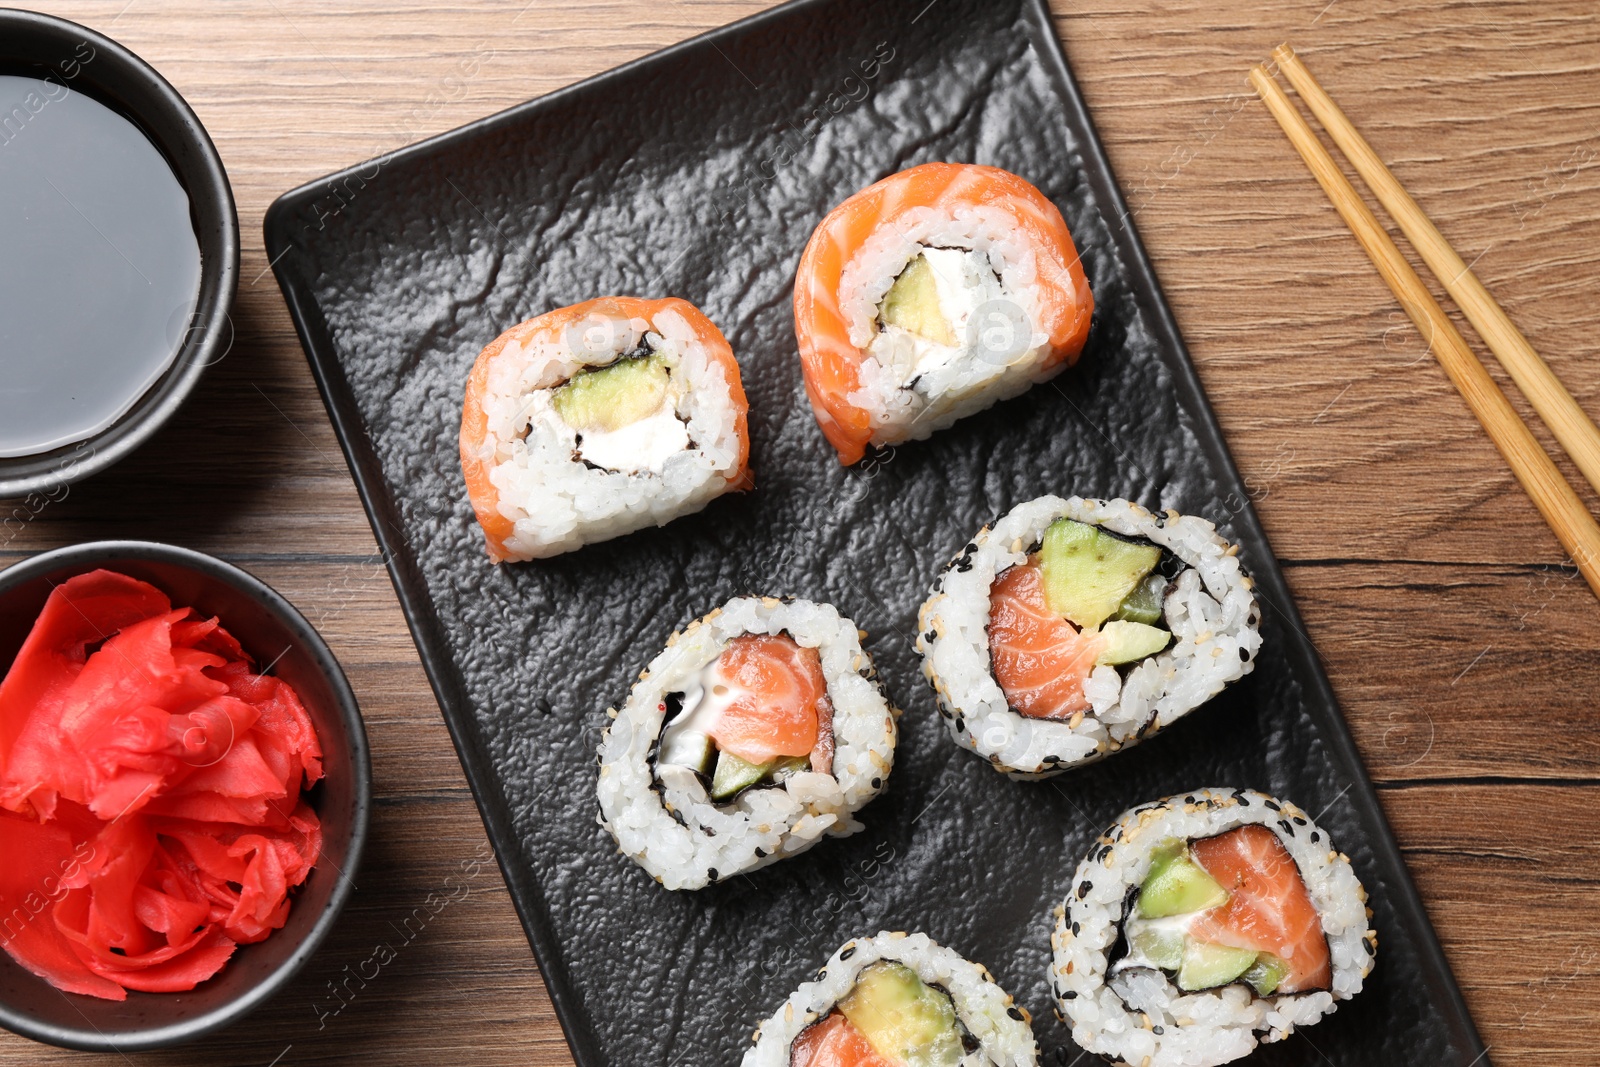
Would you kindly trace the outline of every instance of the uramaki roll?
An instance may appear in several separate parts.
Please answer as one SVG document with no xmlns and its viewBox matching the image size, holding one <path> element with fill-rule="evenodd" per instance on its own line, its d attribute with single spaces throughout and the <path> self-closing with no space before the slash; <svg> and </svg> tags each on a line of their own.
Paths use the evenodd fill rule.
<svg viewBox="0 0 1600 1067">
<path fill-rule="evenodd" d="M 948 565 L 919 614 L 918 650 L 953 739 L 1011 776 L 1030 778 L 1049 776 L 1127 748 L 1185 715 L 1252 670 L 1261 643 L 1257 602 L 1233 547 L 1206 520 L 1173 512 L 1153 513 L 1129 501 L 1046 496 L 1019 505 L 976 536 Z"/>
<path fill-rule="evenodd" d="M 885 697 L 854 623 L 830 605 L 795 599 L 740 597 L 676 633 L 641 675 L 621 710 L 614 711 L 600 748 L 598 791 L 603 823 L 622 849 L 668 889 L 696 889 L 804 851 L 825 836 L 847 836 L 863 828 L 852 815 L 884 789 L 894 761 L 898 712 Z"/>
<path fill-rule="evenodd" d="M 1295 805 L 1252 790 L 1204 789 L 1135 807 L 1099 838 L 1076 872 L 1064 903 L 1058 909 L 1051 977 L 1060 1013 L 1080 1047 L 1134 1067 L 1210 1067 L 1245 1056 L 1259 1044 L 1281 1040 L 1297 1026 L 1311 1025 L 1359 992 L 1374 963 L 1377 935 L 1370 928 L 1366 894 L 1347 857 L 1337 851 L 1325 832 Z"/>
<path fill-rule="evenodd" d="M 1038 1051 L 1028 1015 L 995 981 L 987 969 L 932 941 L 926 934 L 897 932 L 850 940 L 829 959 L 814 981 L 805 983 L 757 1030 L 754 1044 L 741 1062 L 744 1067 L 1035 1067 Z"/>
</svg>

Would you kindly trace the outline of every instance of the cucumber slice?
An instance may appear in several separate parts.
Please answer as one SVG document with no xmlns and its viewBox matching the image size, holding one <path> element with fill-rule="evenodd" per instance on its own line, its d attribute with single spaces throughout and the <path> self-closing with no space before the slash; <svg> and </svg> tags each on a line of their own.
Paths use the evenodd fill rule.
<svg viewBox="0 0 1600 1067">
<path fill-rule="evenodd" d="M 1172 637 L 1171 633 L 1157 627 L 1140 623 L 1115 620 L 1109 620 L 1102 625 L 1100 632 L 1106 639 L 1106 643 L 1096 660 L 1097 664 L 1108 665 L 1118 665 L 1135 661 L 1157 653 L 1166 648 Z"/>
<path fill-rule="evenodd" d="M 1140 918 L 1152 919 L 1203 910 L 1221 905 L 1228 900 L 1228 892 L 1203 869 L 1189 858 L 1187 846 L 1180 842 L 1174 841 L 1160 847 L 1153 857 L 1152 866 L 1141 887 L 1136 906 Z"/>
<path fill-rule="evenodd" d="M 1116 620 L 1155 625 L 1161 622 L 1164 616 L 1164 596 L 1169 583 L 1164 575 L 1152 572 L 1143 579 L 1120 605 L 1112 617 Z"/>
<path fill-rule="evenodd" d="M 1180 930 L 1140 924 L 1129 936 L 1130 948 L 1140 954 L 1154 966 L 1169 971 L 1175 971 L 1181 966 L 1186 938 Z"/>
<path fill-rule="evenodd" d="M 1241 976 L 1259 996 L 1270 996 L 1288 975 L 1288 967 L 1279 957 L 1263 952 L 1258 954 L 1257 961 Z"/>
<path fill-rule="evenodd" d="M 1199 943 L 1190 938 L 1185 946 L 1176 981 L 1181 990 L 1190 992 L 1213 988 L 1230 983 L 1244 974 L 1254 965 L 1259 954 L 1254 950 Z"/>
<path fill-rule="evenodd" d="M 1063 518 L 1052 523 L 1045 533 L 1039 554 L 1046 602 L 1050 609 L 1082 628 L 1097 628 L 1110 617 L 1160 561 L 1161 550 L 1153 545 L 1130 542 L 1086 524 Z"/>
<path fill-rule="evenodd" d="M 717 751 L 710 796 L 714 800 L 726 799 L 747 788 L 761 784 L 779 775 L 786 777 L 790 774 L 809 767 L 809 757 L 779 757 L 761 764 L 752 764 L 726 751 Z"/>
<path fill-rule="evenodd" d="M 892 1063 L 915 1067 L 957 1067 L 965 1054 L 953 1005 L 947 994 L 922 982 L 916 973 L 901 963 L 879 962 L 864 968 L 851 992 L 839 1002 L 839 1009 L 880 1055 Z"/>
<path fill-rule="evenodd" d="M 919 255 L 913 259 L 896 279 L 880 307 L 880 317 L 885 324 L 899 327 L 940 345 L 955 346 L 958 342 L 940 306 L 935 275 L 932 267 L 924 255 Z"/>
<path fill-rule="evenodd" d="M 720 751 L 717 755 L 711 790 L 711 799 L 722 800 L 756 784 L 766 777 L 772 767 L 772 763 L 752 764 L 726 751 Z"/>
<path fill-rule="evenodd" d="M 613 432 L 657 412 L 665 401 L 670 371 L 660 355 L 638 358 L 626 358 L 602 368 L 581 371 L 552 393 L 552 406 L 566 423 L 578 432 Z"/>
</svg>

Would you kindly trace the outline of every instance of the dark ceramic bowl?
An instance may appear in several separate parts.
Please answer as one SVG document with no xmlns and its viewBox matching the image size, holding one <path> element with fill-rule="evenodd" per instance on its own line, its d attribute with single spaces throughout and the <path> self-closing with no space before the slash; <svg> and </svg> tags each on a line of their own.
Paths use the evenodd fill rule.
<svg viewBox="0 0 1600 1067">
<path fill-rule="evenodd" d="M 132 121 L 162 153 L 189 195 L 192 222 L 201 250 L 201 280 L 197 305 L 173 364 L 118 421 L 92 437 L 45 453 L 0 459 L 0 498 L 14 498 L 54 490 L 112 466 L 144 443 L 171 417 L 191 391 L 206 367 L 223 358 L 232 342 L 231 309 L 238 281 L 239 233 L 234 199 L 222 162 L 201 123 L 177 91 L 143 60 L 112 40 L 69 21 L 27 11 L 0 9 L 0 74 L 47 77 L 97 100 Z"/>
<path fill-rule="evenodd" d="M 216 615 L 259 664 L 272 663 L 271 673 L 295 688 L 319 733 L 327 775 L 308 795 L 322 822 L 324 841 L 322 855 L 293 902 L 286 925 L 257 944 L 242 946 L 219 973 L 190 992 L 159 994 L 131 992 L 123 1003 L 62 993 L 0 953 L 0 1026 L 38 1041 L 83 1050 L 129 1052 L 183 1043 L 236 1021 L 281 989 L 326 938 L 351 892 L 366 834 L 371 798 L 371 778 L 365 731 L 355 698 L 336 659 L 314 629 L 283 597 L 246 572 L 205 554 L 162 544 L 128 541 L 91 543 L 47 552 L 0 572 L 0 674 L 8 670 L 52 588 L 72 576 L 99 568 L 113 569 L 156 585 L 178 606 L 191 606 L 205 616 Z"/>
</svg>

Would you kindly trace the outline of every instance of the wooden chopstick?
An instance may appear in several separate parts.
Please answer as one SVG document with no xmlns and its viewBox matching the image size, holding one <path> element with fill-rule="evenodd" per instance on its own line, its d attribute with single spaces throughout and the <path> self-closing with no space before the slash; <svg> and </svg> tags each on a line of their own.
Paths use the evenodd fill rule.
<svg viewBox="0 0 1600 1067">
<path fill-rule="evenodd" d="M 1263 65 L 1253 67 L 1248 78 L 1399 301 L 1429 343 L 1430 348 L 1596 595 L 1600 597 L 1600 528 L 1458 332 L 1300 114 Z"/>
<path fill-rule="evenodd" d="M 1282 44 L 1272 54 L 1296 91 L 1389 213 L 1448 292 L 1591 485 L 1600 493 L 1600 431 L 1475 275 L 1318 82 L 1288 44 Z"/>
</svg>

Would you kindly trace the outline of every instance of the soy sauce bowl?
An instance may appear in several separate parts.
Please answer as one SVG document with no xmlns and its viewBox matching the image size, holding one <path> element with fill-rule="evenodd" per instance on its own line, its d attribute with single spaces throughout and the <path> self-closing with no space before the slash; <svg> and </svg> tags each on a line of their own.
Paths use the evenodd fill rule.
<svg viewBox="0 0 1600 1067">
<path fill-rule="evenodd" d="M 193 1040 L 237 1021 L 284 987 L 330 933 L 351 894 L 367 832 L 372 788 L 366 733 L 356 700 L 335 657 L 305 618 L 274 590 L 241 569 L 202 553 L 158 543 L 108 540 L 49 551 L 0 572 L 0 676 L 7 672 L 52 589 L 73 576 L 104 567 L 156 585 L 177 606 L 192 606 L 203 617 L 217 616 L 258 664 L 295 689 L 317 731 L 323 752 L 325 776 L 306 796 L 322 822 L 323 848 L 305 883 L 295 891 L 285 926 L 258 943 L 240 946 L 220 971 L 191 991 L 178 993 L 130 993 L 120 1002 L 61 992 L 0 952 L 0 1026 L 34 1040 L 78 1050 L 130 1052 L 170 1046 Z"/>
<path fill-rule="evenodd" d="M 0 458 L 0 500 L 52 492 L 108 468 L 141 446 L 179 409 L 207 367 L 222 359 L 232 344 L 233 332 L 229 315 L 236 292 L 239 266 L 239 228 L 233 195 L 220 157 L 198 118 L 174 88 L 138 56 L 107 37 L 69 21 L 28 11 L 0 8 L 0 73 L 40 78 L 92 98 L 128 119 L 156 146 L 189 196 L 191 221 L 201 254 L 200 288 L 194 312 L 188 320 L 174 324 L 177 355 L 169 367 L 120 418 L 101 431 L 82 440 L 33 455 Z"/>
</svg>

